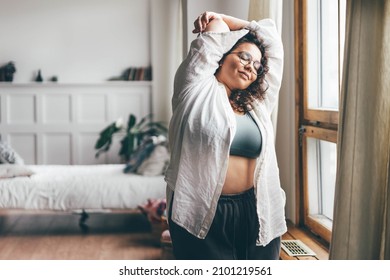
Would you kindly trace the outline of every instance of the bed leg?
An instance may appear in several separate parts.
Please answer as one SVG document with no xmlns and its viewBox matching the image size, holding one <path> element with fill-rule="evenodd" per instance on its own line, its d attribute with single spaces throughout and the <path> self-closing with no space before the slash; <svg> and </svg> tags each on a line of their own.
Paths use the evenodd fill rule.
<svg viewBox="0 0 390 280">
<path fill-rule="evenodd" d="M 80 215 L 79 223 L 79 227 L 85 232 L 88 231 L 89 228 L 87 224 L 86 225 L 86 221 L 89 217 L 89 216 L 85 210 L 83 209 Z"/>
</svg>

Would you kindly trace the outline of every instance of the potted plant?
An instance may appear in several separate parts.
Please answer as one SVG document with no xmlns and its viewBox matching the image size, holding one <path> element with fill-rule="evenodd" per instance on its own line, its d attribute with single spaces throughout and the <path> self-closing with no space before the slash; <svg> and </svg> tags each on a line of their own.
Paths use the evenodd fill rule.
<svg viewBox="0 0 390 280">
<path fill-rule="evenodd" d="M 123 136 L 120 142 L 121 144 L 119 155 L 124 162 L 128 162 L 135 150 L 145 137 L 155 136 L 159 136 L 161 135 L 166 137 L 168 129 L 166 127 L 162 122 L 156 122 L 152 121 L 152 115 L 150 114 L 144 117 L 137 123 L 136 117 L 132 114 L 130 114 L 128 119 L 127 126 L 124 126 L 122 119 L 118 119 L 118 120 L 112 123 L 101 132 L 100 136 L 95 145 L 96 152 L 95 156 L 98 157 L 101 153 L 106 152 L 109 150 L 112 143 L 114 134 L 122 134 Z"/>
</svg>

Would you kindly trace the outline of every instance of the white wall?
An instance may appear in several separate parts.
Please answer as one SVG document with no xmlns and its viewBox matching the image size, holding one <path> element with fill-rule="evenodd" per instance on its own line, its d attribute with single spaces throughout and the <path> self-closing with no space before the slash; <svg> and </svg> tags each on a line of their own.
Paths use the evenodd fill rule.
<svg viewBox="0 0 390 280">
<path fill-rule="evenodd" d="M 37 69 L 41 69 L 45 80 L 52 76 L 58 76 L 60 82 L 100 82 L 121 74 L 124 69 L 131 66 L 147 66 L 151 64 L 150 53 L 150 31 L 149 0 L 115 0 L 111 1 L 99 0 L 0 0 L 0 66 L 11 60 L 15 62 L 17 70 L 14 77 L 15 82 L 22 83 L 31 82 L 36 74 Z"/>
<path fill-rule="evenodd" d="M 153 42 L 151 47 L 152 51 L 153 79 L 153 95 L 152 110 L 156 119 L 168 123 L 171 115 L 171 98 L 173 91 L 173 81 L 176 70 L 182 60 L 182 20 L 179 15 L 181 9 L 180 0 L 151 0 L 151 41 Z"/>
<path fill-rule="evenodd" d="M 227 14 L 236 17 L 244 19 L 248 18 L 249 4 L 249 0 L 239 0 L 241 1 L 233 0 L 187 0 L 187 30 L 188 38 L 187 36 L 188 47 L 192 40 L 196 38 L 196 34 L 192 34 L 193 27 L 193 23 L 197 16 L 205 11 L 212 11 Z"/>
</svg>

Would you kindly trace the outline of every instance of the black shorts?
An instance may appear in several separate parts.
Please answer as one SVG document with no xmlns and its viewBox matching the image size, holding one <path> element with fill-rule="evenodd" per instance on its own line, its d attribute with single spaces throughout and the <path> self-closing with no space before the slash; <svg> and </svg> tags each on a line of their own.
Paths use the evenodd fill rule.
<svg viewBox="0 0 390 280">
<path fill-rule="evenodd" d="M 226 260 L 244 259 L 265 260 L 275 260 L 279 259 L 280 249 L 280 237 L 274 239 L 267 246 L 256 246 L 256 240 L 258 236 L 259 228 L 259 224 L 256 209 L 256 200 L 253 187 L 251 189 L 240 194 L 228 195 L 221 195 L 217 207 L 215 216 L 209 231 L 205 239 L 199 239 L 180 226 L 174 223 L 171 219 L 171 213 L 168 213 L 169 225 L 173 248 L 173 252 L 176 259 L 203 259 Z"/>
</svg>

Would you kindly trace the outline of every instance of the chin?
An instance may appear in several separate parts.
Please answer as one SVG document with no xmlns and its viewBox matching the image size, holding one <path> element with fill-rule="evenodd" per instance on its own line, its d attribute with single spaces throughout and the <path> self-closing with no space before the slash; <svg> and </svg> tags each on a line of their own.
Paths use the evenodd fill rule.
<svg viewBox="0 0 390 280">
<path fill-rule="evenodd" d="M 240 79 L 238 85 L 237 83 L 237 88 L 242 90 L 248 88 L 252 83 L 252 81 L 248 80 Z"/>
<path fill-rule="evenodd" d="M 243 90 L 247 89 L 250 85 L 252 83 L 244 83 L 246 84 L 241 84 L 241 85 L 236 88 L 242 90 Z"/>
</svg>

